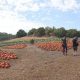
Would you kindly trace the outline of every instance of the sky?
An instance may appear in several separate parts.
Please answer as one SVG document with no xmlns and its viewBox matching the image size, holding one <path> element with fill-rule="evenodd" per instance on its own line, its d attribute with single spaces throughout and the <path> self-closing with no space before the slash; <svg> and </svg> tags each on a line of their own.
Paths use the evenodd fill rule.
<svg viewBox="0 0 80 80">
<path fill-rule="evenodd" d="M 80 19 L 80 0 L 0 0 L 0 32 L 4 32 L 13 34 L 17 34 L 15 33 L 20 29 L 22 29 L 26 31 L 27 33 L 30 29 L 35 28 L 44 27 L 48 26 L 51 27 L 55 26 L 57 28 L 64 27 L 66 29 L 75 29 L 80 30 L 80 21 L 79 23 Z"/>
</svg>

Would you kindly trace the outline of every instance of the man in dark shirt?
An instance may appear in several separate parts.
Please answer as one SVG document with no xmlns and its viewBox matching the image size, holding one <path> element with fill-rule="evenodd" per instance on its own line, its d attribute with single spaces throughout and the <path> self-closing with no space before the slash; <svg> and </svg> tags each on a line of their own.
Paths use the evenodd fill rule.
<svg viewBox="0 0 80 80">
<path fill-rule="evenodd" d="M 63 51 L 63 55 L 67 55 L 67 44 L 66 37 L 65 35 L 62 39 L 62 45 Z"/>
</svg>

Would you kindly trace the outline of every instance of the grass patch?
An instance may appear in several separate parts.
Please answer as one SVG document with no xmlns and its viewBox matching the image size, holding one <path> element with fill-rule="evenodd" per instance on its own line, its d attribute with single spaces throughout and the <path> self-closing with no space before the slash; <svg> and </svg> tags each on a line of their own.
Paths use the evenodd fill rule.
<svg viewBox="0 0 80 80">
<path fill-rule="evenodd" d="M 0 43 L 0 47 L 5 46 L 13 45 L 18 44 L 22 44 L 20 43 L 26 44 L 30 44 L 31 42 L 31 40 L 27 40 L 15 39 L 17 40 L 13 40 L 1 41 Z M 34 43 L 43 42 L 48 42 L 57 41 L 61 41 L 61 39 L 59 38 L 48 38 L 46 39 L 34 39 Z"/>
</svg>

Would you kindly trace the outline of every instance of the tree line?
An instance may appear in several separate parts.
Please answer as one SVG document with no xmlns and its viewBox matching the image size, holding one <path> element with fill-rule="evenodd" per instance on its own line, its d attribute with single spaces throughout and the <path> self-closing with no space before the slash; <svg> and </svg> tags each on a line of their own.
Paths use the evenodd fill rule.
<svg viewBox="0 0 80 80">
<path fill-rule="evenodd" d="M 2 32 L 4 33 L 0 32 L 0 41 L 13 39 L 14 37 L 15 39 L 16 35 L 14 35 L 6 33 Z"/>
<path fill-rule="evenodd" d="M 9 40 L 14 38 L 18 38 L 26 36 L 35 36 L 40 37 L 44 36 L 51 37 L 49 36 L 63 37 L 65 35 L 68 37 L 72 38 L 73 37 L 76 35 L 76 36 L 80 37 L 80 30 L 75 29 L 71 29 L 67 30 L 63 27 L 59 28 L 51 27 L 53 28 L 46 26 L 48 27 L 43 28 L 45 27 L 39 27 L 38 29 L 34 28 L 33 28 L 27 32 L 26 31 L 22 29 L 18 30 L 16 34 L 14 35 L 6 33 L 0 33 L 0 41 L 3 40 Z"/>
<path fill-rule="evenodd" d="M 72 37 L 76 36 L 80 37 L 80 31 L 79 31 L 76 29 L 71 29 L 67 30 L 63 27 L 59 28 L 51 27 L 53 28 L 49 27 L 44 27 L 46 28 L 42 27 L 37 28 L 39 29 L 33 28 L 31 30 L 30 29 L 28 33 L 25 31 L 21 29 L 16 33 L 17 38 L 18 37 L 29 36 L 35 36 L 39 37 L 46 36 L 50 37 L 50 36 L 63 37 L 65 35 L 68 37 L 72 38 Z"/>
</svg>

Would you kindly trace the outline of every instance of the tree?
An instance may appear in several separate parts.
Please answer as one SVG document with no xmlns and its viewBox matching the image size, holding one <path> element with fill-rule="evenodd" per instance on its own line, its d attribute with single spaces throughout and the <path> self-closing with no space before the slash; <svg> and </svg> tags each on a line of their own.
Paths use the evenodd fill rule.
<svg viewBox="0 0 80 80">
<path fill-rule="evenodd" d="M 61 27 L 62 28 L 55 29 L 54 32 L 57 37 L 62 37 L 66 35 L 66 31 L 65 28 Z"/>
<path fill-rule="evenodd" d="M 16 36 L 19 37 L 23 37 L 27 35 L 27 34 L 24 30 L 20 29 L 17 33 Z"/>
<path fill-rule="evenodd" d="M 53 29 L 53 33 L 56 29 L 54 25 L 52 29 Z"/>
<path fill-rule="evenodd" d="M 51 33 L 53 33 L 53 29 L 47 26 L 45 29 L 45 34 L 46 36 L 50 36 Z"/>
<path fill-rule="evenodd" d="M 77 36 L 80 37 L 80 31 L 77 31 Z"/>
<path fill-rule="evenodd" d="M 41 28 L 38 28 L 36 33 L 38 33 L 36 35 L 40 37 L 41 37 L 45 35 L 45 29 L 43 27 L 39 27 Z"/>
<path fill-rule="evenodd" d="M 70 29 L 68 30 L 67 31 L 67 37 L 71 37 L 71 38 L 77 35 L 77 33 L 78 33 L 76 29 Z"/>
<path fill-rule="evenodd" d="M 28 35 L 36 35 L 36 31 L 38 30 L 34 28 L 32 29 L 28 32 Z"/>
<path fill-rule="evenodd" d="M 15 38 L 15 35 L 10 34 L 6 33 L 1 33 L 0 31 L 0 40 L 7 40 Z"/>
</svg>

